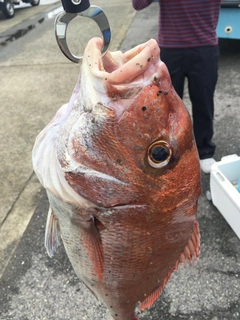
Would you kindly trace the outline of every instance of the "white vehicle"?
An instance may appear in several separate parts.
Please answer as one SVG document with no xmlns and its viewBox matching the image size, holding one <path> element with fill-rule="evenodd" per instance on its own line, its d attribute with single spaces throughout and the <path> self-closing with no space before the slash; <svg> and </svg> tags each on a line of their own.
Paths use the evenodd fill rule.
<svg viewBox="0 0 240 320">
<path fill-rule="evenodd" d="M 20 0 L 0 0 L 0 11 L 2 11 L 5 17 L 8 18 L 13 18 L 15 14 L 15 10 L 14 5 L 19 5 L 21 2 Z M 41 0 L 23 0 L 21 1 L 26 3 L 30 3 L 32 6 L 36 6 L 39 5 L 40 1 Z"/>
</svg>

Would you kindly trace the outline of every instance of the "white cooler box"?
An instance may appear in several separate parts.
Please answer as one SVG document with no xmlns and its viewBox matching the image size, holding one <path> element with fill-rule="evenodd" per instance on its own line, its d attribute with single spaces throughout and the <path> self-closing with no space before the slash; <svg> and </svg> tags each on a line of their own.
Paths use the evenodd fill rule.
<svg viewBox="0 0 240 320">
<path fill-rule="evenodd" d="M 240 181 L 240 157 L 234 154 L 222 158 L 220 162 L 216 162 L 216 163 L 212 165 L 210 175 L 210 195 L 213 203 L 221 213 L 238 237 L 240 240 L 240 194 L 236 187 Z"/>
</svg>

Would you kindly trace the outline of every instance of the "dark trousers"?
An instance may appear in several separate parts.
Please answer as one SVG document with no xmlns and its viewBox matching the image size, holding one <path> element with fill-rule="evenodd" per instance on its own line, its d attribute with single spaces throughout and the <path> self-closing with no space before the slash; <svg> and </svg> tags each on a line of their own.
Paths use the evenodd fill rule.
<svg viewBox="0 0 240 320">
<path fill-rule="evenodd" d="M 218 70 L 219 50 L 218 46 L 204 46 L 206 47 L 189 48 L 183 49 L 161 48 L 161 59 L 166 65 L 170 74 L 173 86 L 180 97 L 183 98 L 184 83 L 185 77 L 188 79 L 188 86 L 189 94 L 192 105 L 193 128 L 200 159 L 210 158 L 213 157 L 216 145 L 212 142 L 213 132 L 214 104 L 214 93 L 218 75 Z"/>
</svg>

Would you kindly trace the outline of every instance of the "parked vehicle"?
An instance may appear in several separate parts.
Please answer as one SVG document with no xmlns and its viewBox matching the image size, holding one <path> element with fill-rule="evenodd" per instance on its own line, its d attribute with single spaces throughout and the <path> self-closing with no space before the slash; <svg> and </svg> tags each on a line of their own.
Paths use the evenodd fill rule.
<svg viewBox="0 0 240 320">
<path fill-rule="evenodd" d="M 14 6 L 17 5 L 19 5 L 21 2 L 21 0 L 0 0 L 0 11 L 2 11 L 5 17 L 8 18 L 13 18 L 15 14 L 15 10 Z M 22 0 L 22 2 L 29 3 L 33 6 L 35 6 L 39 5 L 40 1 L 41 0 Z"/>
<path fill-rule="evenodd" d="M 217 33 L 219 38 L 240 39 L 240 0 L 223 0 L 225 1 L 221 1 L 221 7 L 219 19 L 217 29 Z"/>
</svg>

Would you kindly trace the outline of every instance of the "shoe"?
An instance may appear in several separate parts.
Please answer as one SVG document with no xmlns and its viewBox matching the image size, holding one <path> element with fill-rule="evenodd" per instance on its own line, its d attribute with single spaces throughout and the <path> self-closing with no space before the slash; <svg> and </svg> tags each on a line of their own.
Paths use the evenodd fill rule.
<svg viewBox="0 0 240 320">
<path fill-rule="evenodd" d="M 209 158 L 205 159 L 201 159 L 200 162 L 200 167 L 202 171 L 203 172 L 207 174 L 209 174 L 211 169 L 211 167 L 216 161 L 212 158 Z"/>
</svg>

